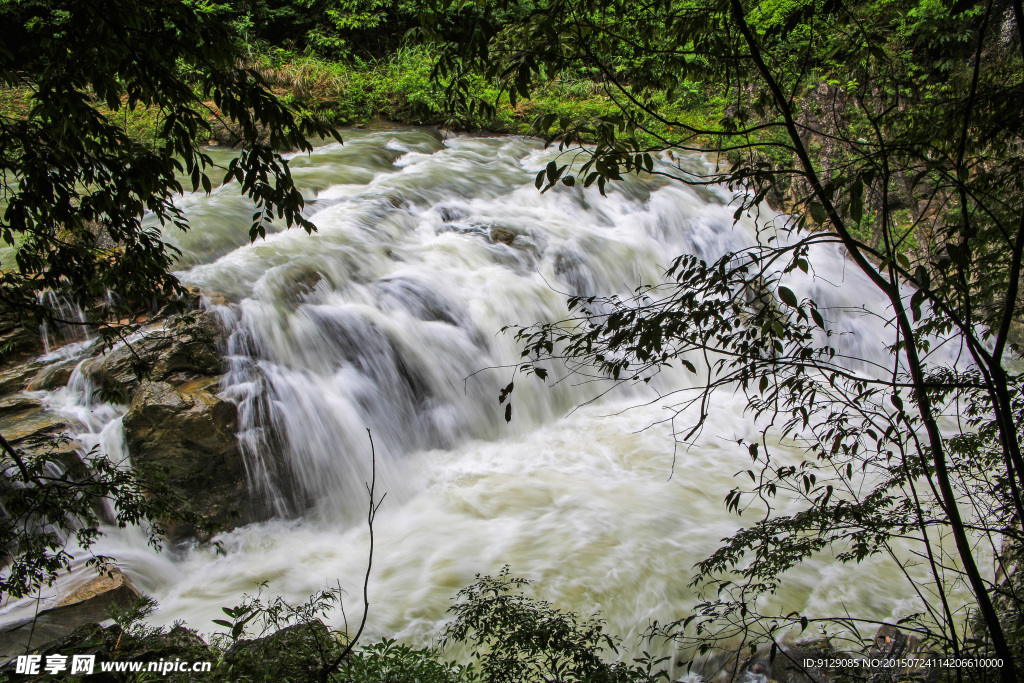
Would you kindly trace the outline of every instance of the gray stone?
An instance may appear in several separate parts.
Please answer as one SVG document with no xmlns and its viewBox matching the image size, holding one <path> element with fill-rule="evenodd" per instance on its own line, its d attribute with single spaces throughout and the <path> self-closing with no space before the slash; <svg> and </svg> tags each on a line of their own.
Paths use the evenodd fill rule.
<svg viewBox="0 0 1024 683">
<path fill-rule="evenodd" d="M 123 420 L 126 442 L 134 464 L 143 477 L 163 476 L 164 483 L 214 530 L 229 528 L 237 523 L 243 509 L 245 486 L 244 466 L 235 433 L 237 421 L 236 406 L 215 393 L 219 380 L 215 377 L 202 377 L 180 385 L 163 382 L 145 381 L 140 385 Z M 171 525 L 171 538 L 179 538 L 196 533 L 196 529 L 181 525 Z"/>
<path fill-rule="evenodd" d="M 0 634 L 0 656 L 9 657 L 40 647 L 50 642 L 68 635 L 85 625 L 108 619 L 107 611 L 112 604 L 127 608 L 141 595 L 124 574 L 115 569 L 108 569 L 97 575 L 85 578 L 61 598 L 55 607 L 41 611 L 34 619 L 20 622 Z"/>
<path fill-rule="evenodd" d="M 81 358 L 73 358 L 62 362 L 45 366 L 31 378 L 25 387 L 25 391 L 49 391 L 66 386 Z"/>
<path fill-rule="evenodd" d="M 218 348 L 223 332 L 215 316 L 206 311 L 197 311 L 174 317 L 162 324 L 154 324 L 144 331 L 141 338 L 110 350 L 86 363 L 82 370 L 91 378 L 101 384 L 110 392 L 121 395 L 125 402 L 129 401 L 139 389 L 141 382 L 146 379 L 163 380 L 178 372 L 206 376 L 216 375 L 221 372 L 223 363 Z"/>
<path fill-rule="evenodd" d="M 42 370 L 46 368 L 47 364 L 36 360 L 30 360 L 12 363 L 0 369 L 0 395 L 4 395 L 18 392 L 26 388 L 30 381 Z"/>
</svg>

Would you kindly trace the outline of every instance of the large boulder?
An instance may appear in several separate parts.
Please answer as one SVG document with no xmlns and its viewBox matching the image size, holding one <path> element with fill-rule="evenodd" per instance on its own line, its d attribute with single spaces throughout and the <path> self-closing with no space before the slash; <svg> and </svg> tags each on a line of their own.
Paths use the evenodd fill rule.
<svg viewBox="0 0 1024 683">
<path fill-rule="evenodd" d="M 164 381 L 143 381 L 135 393 L 123 422 L 125 439 L 134 464 L 144 478 L 159 476 L 172 493 L 182 499 L 204 521 L 203 530 L 181 524 L 171 525 L 169 530 L 172 540 L 197 533 L 201 536 L 231 527 L 238 522 L 244 505 L 245 473 L 236 435 L 237 416 L 235 405 L 216 394 L 219 379 L 215 377 L 200 377 L 179 385 Z"/>
<path fill-rule="evenodd" d="M 23 653 L 70 634 L 81 626 L 106 620 L 111 606 L 127 608 L 141 595 L 128 578 L 117 569 L 104 567 L 98 575 L 86 574 L 62 596 L 54 607 L 40 611 L 34 618 L 12 624 L 0 635 L 0 657 L 9 657 Z"/>
<path fill-rule="evenodd" d="M 235 433 L 237 421 L 235 405 L 216 394 L 224 363 L 220 351 L 224 333 L 215 315 L 206 311 L 193 311 L 156 322 L 129 343 L 113 349 L 84 365 L 83 372 L 101 386 L 107 396 L 130 404 L 122 424 L 131 461 L 146 481 L 163 483 L 164 490 L 184 503 L 183 510 L 203 520 L 199 526 L 173 521 L 167 526 L 172 541 L 194 535 L 205 538 L 212 532 L 231 528 L 241 517 L 245 488 L 244 469 Z"/>
<path fill-rule="evenodd" d="M 21 394 L 0 398 L 0 432 L 12 447 L 29 455 L 42 457 L 57 464 L 75 480 L 82 481 L 90 475 L 79 454 L 81 445 L 71 437 L 72 425 L 61 416 L 46 409 L 32 398 Z M 0 461 L 6 462 L 7 454 L 0 454 Z"/>
<path fill-rule="evenodd" d="M 126 402 L 132 399 L 144 379 L 182 383 L 200 377 L 219 375 L 222 371 L 223 361 L 218 347 L 222 339 L 223 333 L 219 323 L 211 312 L 195 311 L 170 318 L 165 322 L 152 325 L 137 339 L 114 348 L 85 364 L 82 371 L 95 382 L 102 385 L 109 395 L 122 397 Z"/>
<path fill-rule="evenodd" d="M 182 504 L 179 509 L 202 522 L 198 524 L 167 521 L 171 541 L 194 535 L 205 538 L 209 533 L 230 528 L 240 519 L 245 499 L 245 472 L 235 433 L 237 421 L 235 405 L 216 394 L 222 369 L 223 329 L 213 312 L 194 310 L 179 315 L 161 315 L 127 343 L 108 350 L 82 363 L 82 373 L 110 399 L 130 405 L 122 421 L 131 461 L 153 490 L 163 490 Z M 13 446 L 30 454 L 45 455 L 80 481 L 90 475 L 78 452 L 80 446 L 69 437 L 73 425 L 42 407 L 35 396 L 19 393 L 4 397 L 8 393 L 55 388 L 67 382 L 78 361 L 73 359 L 52 365 L 34 360 L 11 365 L 0 372 L 0 431 Z"/>
</svg>

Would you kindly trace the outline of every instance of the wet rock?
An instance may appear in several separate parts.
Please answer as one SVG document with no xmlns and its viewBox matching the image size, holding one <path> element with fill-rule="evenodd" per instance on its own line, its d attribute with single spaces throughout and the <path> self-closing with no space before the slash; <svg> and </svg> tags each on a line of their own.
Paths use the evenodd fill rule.
<svg viewBox="0 0 1024 683">
<path fill-rule="evenodd" d="M 38 373 L 46 368 L 48 364 L 35 360 L 30 360 L 26 362 L 13 362 L 0 370 L 0 395 L 10 394 L 23 390 Z"/>
<path fill-rule="evenodd" d="M 554 271 L 559 280 L 567 286 L 571 294 L 575 296 L 587 296 L 596 290 L 589 268 L 586 265 L 582 256 L 579 252 L 573 249 L 564 248 L 555 254 Z"/>
<path fill-rule="evenodd" d="M 81 453 L 82 447 L 72 436 L 73 426 L 61 416 L 44 408 L 33 398 L 23 395 L 16 395 L 0 400 L 0 432 L 12 447 L 27 459 L 39 459 L 46 463 L 47 474 L 57 477 L 67 476 L 71 482 L 86 482 L 93 476 Z M 92 501 L 92 510 L 98 518 L 111 522 L 108 509 L 99 498 Z M 20 477 L 14 477 L 15 482 L 5 478 L 0 484 L 0 494 L 5 494 L 12 487 L 19 487 L 25 483 Z M 5 451 L 0 456 L 0 466 L 7 468 L 15 464 Z"/>
<path fill-rule="evenodd" d="M 211 124 L 210 137 L 210 144 L 228 147 L 234 147 L 241 144 L 243 137 L 240 130 L 235 126 L 231 126 L 224 122 L 219 121 Z"/>
<path fill-rule="evenodd" d="M 163 484 L 168 492 L 185 503 L 182 510 L 204 521 L 197 526 L 212 530 L 230 528 L 240 516 L 245 490 L 244 469 L 235 433 L 237 420 L 235 405 L 216 395 L 224 361 L 219 350 L 224 333 L 215 315 L 205 311 L 190 311 L 150 325 L 128 345 L 120 345 L 82 363 L 82 371 L 106 399 L 130 404 L 123 423 L 129 453 L 143 480 L 152 485 Z M 44 456 L 73 479 L 81 482 L 91 476 L 79 452 L 80 445 L 69 436 L 73 427 L 58 415 L 45 410 L 32 396 L 15 395 L 0 399 L 0 431 L 13 446 L 31 455 Z M 53 365 L 32 361 L 0 371 L 0 390 L 49 389 L 66 383 L 78 361 L 71 360 Z M 171 540 L 204 533 L 193 524 L 173 523 L 168 526 Z M 102 515 L 105 509 L 97 505 L 96 512 Z"/>
<path fill-rule="evenodd" d="M 835 650 L 827 639 L 819 639 L 789 644 L 777 653 L 775 659 L 769 663 L 770 678 L 780 683 L 827 683 L 834 678 L 830 675 L 834 669 L 805 666 L 805 660 L 811 660 L 834 657 L 838 656 Z"/>
<path fill-rule="evenodd" d="M 241 127 L 237 124 L 217 121 L 211 124 L 209 144 L 235 148 L 243 146 L 245 142 L 245 137 Z M 260 126 L 257 131 L 258 135 L 257 142 L 261 145 L 266 145 L 270 143 L 271 131 L 268 126 Z M 279 152 L 291 151 L 286 149 L 278 149 Z"/>
<path fill-rule="evenodd" d="M 81 358 L 73 358 L 65 361 L 45 366 L 34 375 L 24 388 L 28 391 L 51 391 L 67 385 L 70 378 Z"/>
<path fill-rule="evenodd" d="M 512 247 L 519 236 L 519 233 L 507 228 L 494 226 L 490 228 L 489 237 L 492 242 L 505 244 Z"/>
<path fill-rule="evenodd" d="M 58 601 L 56 609 L 74 606 L 81 613 L 87 611 L 94 612 L 101 607 L 105 616 L 107 605 L 116 604 L 128 608 L 141 594 L 125 574 L 116 569 L 107 569 L 98 575 L 75 586 Z"/>
<path fill-rule="evenodd" d="M 222 370 L 223 361 L 218 346 L 224 334 L 214 314 L 204 311 L 197 311 L 174 317 L 166 323 L 151 326 L 140 339 L 110 350 L 101 356 L 86 362 L 83 371 L 92 379 L 103 386 L 110 393 L 119 394 L 126 403 L 137 392 L 144 379 L 165 380 L 175 373 L 203 376 L 218 375 Z"/>
<path fill-rule="evenodd" d="M 830 683 L 837 680 L 846 680 L 836 676 L 838 669 L 807 666 L 809 660 L 832 658 L 845 658 L 853 655 L 837 652 L 827 638 L 789 643 L 777 649 L 774 658 L 764 651 L 746 658 L 740 658 L 739 666 L 736 667 L 737 655 L 733 654 L 727 663 L 723 664 L 720 670 L 727 673 L 726 680 L 736 683 Z"/>
<path fill-rule="evenodd" d="M 522 261 L 525 266 L 532 268 L 541 254 L 545 243 L 542 237 L 524 230 L 516 226 L 490 225 L 487 228 L 487 240 L 494 244 L 503 244 L 513 249 L 517 259 Z"/>
<path fill-rule="evenodd" d="M 275 674 L 283 680 L 315 680 L 324 662 L 319 653 L 326 655 L 337 646 L 337 642 L 324 624 L 318 619 L 287 627 L 262 638 L 251 640 L 241 640 L 231 647 L 225 655 L 224 660 L 239 677 L 261 674 L 266 671 L 266 661 L 275 662 Z"/>
<path fill-rule="evenodd" d="M 210 292 L 204 295 L 204 300 L 207 306 L 223 306 L 231 304 L 230 299 L 224 294 L 220 292 Z"/>
<path fill-rule="evenodd" d="M 453 207 L 442 207 L 444 206 L 438 208 L 440 216 L 443 222 L 448 223 L 458 220 L 464 219 L 466 216 L 464 212 L 457 208 Z"/>
<path fill-rule="evenodd" d="M 0 433 L 14 447 L 31 455 L 44 456 L 62 463 L 66 471 L 83 467 L 77 453 L 79 446 L 70 436 L 72 426 L 62 416 L 45 409 L 30 398 L 16 395 L 5 399 L 1 404 L 9 408 L 0 418 Z"/>
<path fill-rule="evenodd" d="M 173 336 L 172 342 L 159 357 L 153 370 L 154 378 L 166 378 L 173 372 L 184 371 L 205 376 L 219 375 L 223 369 L 223 359 L 217 347 L 223 335 L 223 331 L 215 315 L 209 312 L 198 312 L 177 318 L 169 324 L 168 330 Z"/>
<path fill-rule="evenodd" d="M 299 268 L 294 270 L 287 279 L 284 285 L 285 289 L 284 296 L 286 300 L 294 304 L 302 303 L 314 290 L 324 277 L 316 269 L 306 268 Z"/>
<path fill-rule="evenodd" d="M 15 394 L 0 399 L 0 417 L 12 414 L 17 414 L 35 410 L 39 408 L 39 402 L 22 394 Z"/>
<path fill-rule="evenodd" d="M 905 659 L 924 660 L 933 658 L 935 654 L 924 649 L 924 642 L 915 635 L 904 633 L 892 625 L 884 624 L 876 632 L 870 654 L 871 659 Z M 920 665 L 903 668 L 885 668 L 875 671 L 871 680 L 880 683 L 891 681 L 925 681 L 938 680 L 939 668 Z"/>
<path fill-rule="evenodd" d="M 26 326 L 9 313 L 0 313 L 0 360 L 7 361 L 17 361 L 22 360 L 29 355 L 36 355 L 43 352 L 43 346 L 38 329 Z"/>
<path fill-rule="evenodd" d="M 51 643 L 49 650 L 59 652 L 53 641 L 67 637 L 81 627 L 108 619 L 108 610 L 113 604 L 127 609 L 141 595 L 128 578 L 117 569 L 107 568 L 100 574 L 86 577 L 63 596 L 55 607 L 41 611 L 35 618 L 16 623 L 12 627 L 0 634 L 0 656 L 13 656 Z M 85 635 L 94 633 L 99 627 L 80 632 Z"/>
<path fill-rule="evenodd" d="M 244 501 L 245 473 L 236 436 L 237 415 L 235 405 L 215 394 L 219 380 L 215 377 L 200 378 L 180 385 L 159 381 L 143 381 L 134 396 L 129 409 L 123 420 L 125 438 L 134 463 L 144 478 L 160 477 L 173 493 L 188 503 L 212 530 L 228 528 L 238 521 Z M 168 529 L 173 540 L 197 533 L 195 528 L 179 524 Z"/>
</svg>

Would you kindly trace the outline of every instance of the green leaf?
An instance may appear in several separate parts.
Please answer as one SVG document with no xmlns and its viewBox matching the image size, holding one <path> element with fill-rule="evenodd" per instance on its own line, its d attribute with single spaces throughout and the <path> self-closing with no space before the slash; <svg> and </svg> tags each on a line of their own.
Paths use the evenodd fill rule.
<svg viewBox="0 0 1024 683">
<path fill-rule="evenodd" d="M 817 308 L 812 307 L 810 310 L 811 316 L 815 324 L 821 329 L 825 329 L 825 325 L 824 320 Z"/>
<path fill-rule="evenodd" d="M 853 184 L 850 191 L 850 201 L 849 206 L 851 219 L 858 224 L 862 222 L 863 202 L 863 185 L 859 177 Z"/>
<path fill-rule="evenodd" d="M 796 308 L 799 306 L 798 301 L 794 293 L 788 288 L 784 286 L 780 286 L 778 289 L 779 296 L 782 301 L 791 307 Z"/>
<path fill-rule="evenodd" d="M 921 318 L 922 314 L 922 310 L 921 308 L 925 298 L 925 293 L 921 290 L 917 290 L 911 298 L 910 305 L 914 322 L 918 322 Z"/>
<path fill-rule="evenodd" d="M 814 221 L 819 224 L 825 224 L 827 217 L 827 215 L 822 204 L 818 202 L 811 202 L 809 206 L 811 216 Z"/>
</svg>

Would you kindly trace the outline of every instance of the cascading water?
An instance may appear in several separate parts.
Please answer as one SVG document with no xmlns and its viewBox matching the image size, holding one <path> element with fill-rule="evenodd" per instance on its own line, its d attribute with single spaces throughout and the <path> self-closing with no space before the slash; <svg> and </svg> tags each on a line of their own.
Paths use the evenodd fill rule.
<svg viewBox="0 0 1024 683">
<path fill-rule="evenodd" d="M 614 633 L 634 637 L 656 619 L 663 622 L 684 617 L 697 598 L 688 584 L 690 569 L 739 524 L 721 503 L 749 459 L 734 441 L 757 433 L 741 396 L 719 395 L 699 445 L 675 453 L 665 408 L 643 392 L 691 385 L 692 375 L 665 373 L 649 385 L 592 401 L 605 387 L 570 379 L 549 387 L 535 378 L 515 377 L 513 420 L 506 424 L 496 393 L 511 380 L 520 352 L 504 325 L 561 319 L 569 294 L 610 294 L 659 281 L 673 256 L 687 252 L 709 260 L 754 241 L 753 224 L 745 218 L 735 225 L 725 189 L 695 190 L 670 181 L 627 179 L 601 198 L 596 189 L 558 187 L 541 196 L 531 179 L 556 153 L 529 139 L 442 137 L 423 129 L 350 133 L 343 147 L 333 143 L 292 161 L 293 173 L 308 198 L 318 233 L 280 232 L 250 246 L 244 244 L 251 208 L 228 188 L 182 198 L 194 230 L 169 236 L 183 250 L 181 279 L 232 303 L 215 308 L 229 331 L 224 392 L 239 405 L 239 432 L 251 488 L 265 520 L 220 536 L 220 545 L 156 554 L 145 548 L 136 532 L 110 533 L 97 549 L 116 557 L 140 588 L 157 598 L 161 622 L 184 619 L 199 630 L 265 581 L 269 592 L 297 602 L 334 581 L 351 590 L 348 619 L 359 619 L 356 591 L 366 564 L 370 431 L 376 448 L 377 492 L 388 492 L 377 519 L 369 624 L 371 633 L 427 642 L 436 633 L 452 595 L 479 573 L 495 573 L 507 562 L 515 573 L 535 580 L 541 596 L 582 613 L 600 611 Z M 856 612 L 882 618 L 907 612 L 913 603 L 885 558 L 872 558 L 852 569 L 821 558 L 793 571 L 773 607 L 813 614 Z M 799 290 L 835 311 L 885 308 L 838 252 L 821 247 L 811 260 L 818 277 L 800 275 Z M 874 315 L 838 314 L 834 327 L 852 353 L 883 360 L 884 323 Z M 86 431 L 109 434 L 118 420 Z"/>
<path fill-rule="evenodd" d="M 47 355 L 51 354 L 51 347 L 56 345 L 75 344 L 81 344 L 90 341 L 92 337 L 85 313 L 73 303 L 51 291 L 46 291 L 40 295 L 40 303 L 48 307 L 57 314 L 57 321 L 51 323 L 43 322 L 40 326 L 40 337 Z"/>
</svg>

